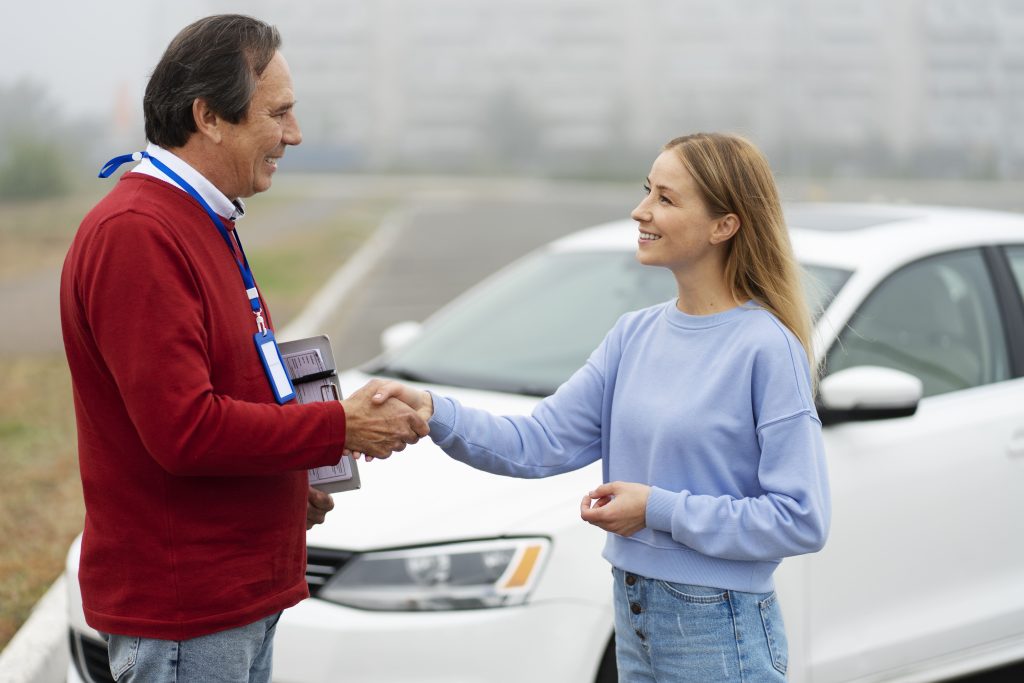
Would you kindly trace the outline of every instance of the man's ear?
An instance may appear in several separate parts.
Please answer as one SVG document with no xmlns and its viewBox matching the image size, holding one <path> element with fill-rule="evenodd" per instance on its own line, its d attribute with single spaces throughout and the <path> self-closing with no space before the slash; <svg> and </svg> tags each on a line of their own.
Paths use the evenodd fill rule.
<svg viewBox="0 0 1024 683">
<path fill-rule="evenodd" d="M 193 102 L 192 107 L 192 111 L 198 133 L 205 136 L 211 141 L 215 143 L 220 143 L 223 135 L 224 122 L 208 105 L 206 101 L 200 98 L 196 98 Z"/>
<path fill-rule="evenodd" d="M 715 225 L 711 234 L 711 244 L 715 245 L 726 242 L 734 236 L 738 231 L 740 227 L 740 219 L 735 213 L 729 213 L 717 220 Z"/>
</svg>

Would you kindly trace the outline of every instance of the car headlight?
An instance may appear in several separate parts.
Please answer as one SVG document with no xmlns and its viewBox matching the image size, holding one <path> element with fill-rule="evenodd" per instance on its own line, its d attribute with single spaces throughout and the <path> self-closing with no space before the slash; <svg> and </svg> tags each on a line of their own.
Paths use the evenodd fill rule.
<svg viewBox="0 0 1024 683">
<path fill-rule="evenodd" d="M 361 609 L 389 611 L 430 611 L 493 608 L 524 604 L 541 573 L 551 542 L 543 538 L 511 538 L 459 543 L 355 555 L 340 571 L 327 581 L 317 594 L 318 598 Z"/>
</svg>

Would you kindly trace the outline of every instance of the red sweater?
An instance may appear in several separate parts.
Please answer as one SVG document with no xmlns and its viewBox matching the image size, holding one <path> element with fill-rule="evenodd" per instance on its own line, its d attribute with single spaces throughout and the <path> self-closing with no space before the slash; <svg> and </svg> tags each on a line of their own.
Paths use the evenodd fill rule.
<svg viewBox="0 0 1024 683">
<path fill-rule="evenodd" d="M 61 319 L 76 408 L 80 465 L 86 509 L 79 578 L 87 623 L 100 631 L 177 641 L 244 625 L 293 605 L 309 595 L 304 579 L 307 468 L 337 463 L 345 440 L 345 415 L 340 403 L 279 406 L 275 401 L 253 341 L 255 322 L 239 272 L 223 239 L 203 209 L 185 192 L 152 177 L 128 172 L 84 219 L 66 257 L 61 282 Z"/>
</svg>

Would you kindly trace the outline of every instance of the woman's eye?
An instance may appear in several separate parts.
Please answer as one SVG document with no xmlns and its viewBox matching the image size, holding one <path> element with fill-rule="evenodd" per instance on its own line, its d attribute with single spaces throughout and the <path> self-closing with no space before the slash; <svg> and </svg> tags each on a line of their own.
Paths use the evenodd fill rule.
<svg viewBox="0 0 1024 683">
<path fill-rule="evenodd" d="M 646 184 L 643 184 L 642 187 L 644 191 L 645 194 L 650 194 L 651 190 L 650 186 Z"/>
</svg>

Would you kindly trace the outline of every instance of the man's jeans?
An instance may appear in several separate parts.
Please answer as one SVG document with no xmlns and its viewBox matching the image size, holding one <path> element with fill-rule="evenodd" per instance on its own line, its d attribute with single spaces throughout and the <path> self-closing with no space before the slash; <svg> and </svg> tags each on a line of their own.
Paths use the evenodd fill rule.
<svg viewBox="0 0 1024 683">
<path fill-rule="evenodd" d="M 276 625 L 280 616 L 280 612 L 252 624 L 183 641 L 176 641 L 103 634 L 107 640 L 110 669 L 115 681 L 124 683 L 270 683 L 273 643 Z"/>
<path fill-rule="evenodd" d="M 787 643 L 781 613 L 774 593 L 757 594 L 655 580 L 614 569 L 614 603 L 617 665 L 620 683 L 705 683 L 709 681 L 763 682 L 784 681 L 787 664 Z"/>
</svg>

